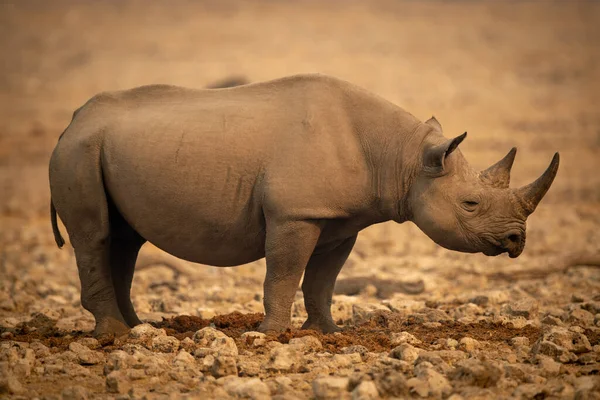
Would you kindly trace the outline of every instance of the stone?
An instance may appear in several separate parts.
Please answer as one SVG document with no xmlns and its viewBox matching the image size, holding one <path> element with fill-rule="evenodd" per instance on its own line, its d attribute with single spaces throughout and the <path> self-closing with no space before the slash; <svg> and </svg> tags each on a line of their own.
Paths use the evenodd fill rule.
<svg viewBox="0 0 600 400">
<path fill-rule="evenodd" d="M 552 357 L 555 360 L 564 363 L 573 362 L 577 360 L 577 356 L 573 353 L 570 352 L 563 347 L 556 344 L 550 341 L 546 340 L 536 342 L 532 349 L 532 354 L 540 354 Z"/>
<path fill-rule="evenodd" d="M 180 365 L 184 366 L 189 365 L 194 365 L 195 363 L 195 359 L 191 354 L 184 350 L 180 350 L 172 362 L 176 365 Z"/>
<path fill-rule="evenodd" d="M 238 350 L 234 340 L 223 333 L 211 327 L 207 327 L 195 332 L 193 338 L 194 342 L 201 347 L 206 349 L 211 353 L 215 353 L 226 356 L 238 356 Z M 199 356 L 200 352 L 197 351 L 194 355 Z"/>
<path fill-rule="evenodd" d="M 76 341 L 78 343 L 92 350 L 98 349 L 101 345 L 97 339 L 93 338 L 85 337 L 87 338 L 82 338 Z"/>
<path fill-rule="evenodd" d="M 561 364 L 553 360 L 553 358 L 539 355 L 537 358 L 537 364 L 541 371 L 541 375 L 548 378 L 549 377 L 557 376 L 560 372 Z"/>
<path fill-rule="evenodd" d="M 407 380 L 407 384 L 409 388 L 409 392 L 413 395 L 416 395 L 420 397 L 428 397 L 429 393 L 428 385 L 426 381 L 414 377 Z"/>
<path fill-rule="evenodd" d="M 591 345 L 587 337 L 582 333 L 571 330 L 561 327 L 551 327 L 551 329 L 545 331 L 539 341 L 549 341 L 563 348 L 567 351 L 579 354 L 591 351 L 592 349 Z"/>
<path fill-rule="evenodd" d="M 482 361 L 472 358 L 468 359 L 457 362 L 457 366 L 450 376 L 452 380 L 458 380 L 472 386 L 478 386 L 484 388 L 492 387 L 495 386 L 502 376 L 502 370 L 496 366 L 487 361 Z"/>
<path fill-rule="evenodd" d="M 259 375 L 260 371 L 260 364 L 255 361 L 246 360 L 242 360 L 238 362 L 238 370 L 239 376 L 244 376 L 251 377 Z"/>
<path fill-rule="evenodd" d="M 321 342 L 318 338 L 308 335 L 310 336 L 305 336 L 298 338 L 294 338 L 289 341 L 289 345 L 296 347 L 300 351 L 305 353 L 308 352 L 312 352 L 322 350 L 323 347 Z"/>
<path fill-rule="evenodd" d="M 133 339 L 146 340 L 152 339 L 152 338 L 160 336 L 166 336 L 166 331 L 163 329 L 154 328 L 152 325 L 146 323 L 135 326 L 129 332 L 128 336 Z"/>
<path fill-rule="evenodd" d="M 452 386 L 444 376 L 432 368 L 425 366 L 424 363 L 418 365 L 415 369 L 415 371 L 417 378 L 425 382 L 427 387 L 427 395 L 422 397 L 432 396 L 438 398 L 446 397 L 452 390 Z"/>
<path fill-rule="evenodd" d="M 578 308 L 570 311 L 568 316 L 567 321 L 574 324 L 577 324 L 584 327 L 594 325 L 594 314 L 581 308 Z"/>
<path fill-rule="evenodd" d="M 378 391 L 382 396 L 393 397 L 404 397 L 408 395 L 409 391 L 409 387 L 406 378 L 402 372 L 391 370 L 386 370 L 384 373 L 376 375 L 374 380 L 378 389 Z"/>
<path fill-rule="evenodd" d="M 62 392 L 62 400 L 88 400 L 88 390 L 81 386 L 70 386 L 65 388 Z"/>
<path fill-rule="evenodd" d="M 239 337 L 243 340 L 248 344 L 253 345 L 251 346 L 257 347 L 265 345 L 266 341 L 266 334 L 259 332 L 249 331 L 251 332 L 245 332 Z"/>
<path fill-rule="evenodd" d="M 121 370 L 127 369 L 133 362 L 133 358 L 123 350 L 115 350 L 108 355 L 104 368 L 104 374 L 107 375 L 112 371 Z"/>
<path fill-rule="evenodd" d="M 413 335 L 407 332 L 393 332 L 390 336 L 390 341 L 392 346 L 398 346 L 402 344 L 407 343 L 414 346 L 414 345 L 418 345 L 422 343 L 422 342 Z"/>
<path fill-rule="evenodd" d="M 575 399 L 596 399 L 599 397 L 598 394 L 600 391 L 600 384 L 599 380 L 597 376 L 581 376 L 576 379 L 575 386 Z"/>
<path fill-rule="evenodd" d="M 362 357 L 365 357 L 368 353 L 369 352 L 367 348 L 361 345 L 353 345 L 351 346 L 345 347 L 341 349 L 342 354 L 354 354 L 354 353 L 358 354 Z"/>
<path fill-rule="evenodd" d="M 452 311 L 454 319 L 458 320 L 462 318 L 473 318 L 484 313 L 483 309 L 477 305 L 473 303 L 468 303 L 459 306 Z"/>
<path fill-rule="evenodd" d="M 464 337 L 459 340 L 459 349 L 466 352 L 472 352 L 479 349 L 481 346 L 480 342 L 472 338 L 466 337 Z"/>
<path fill-rule="evenodd" d="M 595 315 L 596 314 L 600 314 L 600 301 L 590 301 L 581 305 L 581 308 Z"/>
<path fill-rule="evenodd" d="M 296 369 L 300 366 L 301 360 L 300 354 L 295 347 L 288 344 L 273 348 L 270 353 L 266 366 L 266 370 L 277 372 L 290 372 Z"/>
<path fill-rule="evenodd" d="M 350 354 L 335 354 L 332 358 L 331 366 L 339 368 L 347 368 L 352 367 L 362 362 L 362 359 L 359 353 L 352 353 Z"/>
<path fill-rule="evenodd" d="M 235 357 L 226 355 L 219 355 L 215 358 L 211 367 L 210 372 L 215 378 L 231 375 L 237 375 L 238 373 L 237 365 Z"/>
<path fill-rule="evenodd" d="M 237 398 L 258 400 L 269 399 L 271 398 L 270 390 L 266 383 L 257 378 L 236 378 L 228 380 L 224 383 L 224 388 L 228 394 Z"/>
<path fill-rule="evenodd" d="M 75 342 L 71 342 L 69 345 L 69 350 L 73 352 L 77 357 L 79 364 L 84 365 L 93 365 L 105 362 L 105 357 L 103 353 L 97 351 L 91 350 L 87 347 L 79 343 Z"/>
<path fill-rule="evenodd" d="M 535 383 L 527 383 L 520 385 L 516 388 L 512 394 L 514 398 L 521 399 L 529 399 L 546 398 L 547 396 L 542 385 Z"/>
<path fill-rule="evenodd" d="M 355 325 L 359 325 L 367 322 L 373 317 L 383 312 L 389 312 L 390 309 L 380 304 L 366 303 L 356 303 L 352 305 L 352 321 Z"/>
<path fill-rule="evenodd" d="M 414 300 L 410 299 L 396 299 L 398 298 L 385 301 L 384 304 L 388 306 L 391 311 L 402 314 L 411 314 L 426 308 L 425 301 Z"/>
<path fill-rule="evenodd" d="M 196 345 L 194 341 L 190 338 L 189 337 L 185 337 L 184 339 L 180 341 L 180 349 L 182 349 L 190 353 L 191 354 L 193 353 L 196 347 Z"/>
<path fill-rule="evenodd" d="M 128 392 L 132 385 L 130 384 L 126 374 L 124 371 L 113 371 L 107 375 L 106 380 L 106 389 L 108 393 L 123 394 Z"/>
<path fill-rule="evenodd" d="M 377 388 L 376 384 L 372 381 L 368 380 L 364 380 L 358 384 L 351 393 L 352 400 L 374 400 L 380 398 Z"/>
<path fill-rule="evenodd" d="M 512 346 L 517 347 L 529 346 L 529 338 L 525 337 L 515 337 L 510 340 Z"/>
<path fill-rule="evenodd" d="M 539 303 L 535 300 L 529 298 L 525 298 L 514 302 L 511 302 L 502 307 L 502 312 L 506 315 L 517 317 L 523 317 L 527 319 L 531 319 L 536 317 L 538 313 L 539 307 Z"/>
<path fill-rule="evenodd" d="M 329 377 L 321 377 L 314 380 L 312 385 L 314 397 L 318 400 L 335 400 L 349 397 L 348 394 L 348 387 L 349 379 L 344 377 Z"/>
<path fill-rule="evenodd" d="M 413 363 L 419 356 L 420 350 L 411 345 L 407 343 L 405 343 L 398 346 L 391 350 L 390 356 L 397 359 L 411 363 Z"/>
<path fill-rule="evenodd" d="M 12 394 L 13 395 L 17 395 L 23 393 L 25 389 L 18 379 L 14 376 L 2 376 L 0 379 L 0 395 L 4 393 Z"/>
<path fill-rule="evenodd" d="M 46 346 L 40 342 L 32 342 L 29 347 L 33 350 L 36 357 L 39 358 L 47 357 L 51 355 L 50 349 Z"/>
<path fill-rule="evenodd" d="M 172 336 L 157 336 L 152 338 L 151 345 L 152 343 L 152 350 L 164 353 L 172 353 L 178 350 L 180 345 L 180 341 L 176 338 Z"/>
<path fill-rule="evenodd" d="M 557 317 L 551 315 L 547 315 L 542 318 L 541 323 L 546 325 L 561 326 L 563 325 L 563 323 L 561 319 Z"/>
</svg>

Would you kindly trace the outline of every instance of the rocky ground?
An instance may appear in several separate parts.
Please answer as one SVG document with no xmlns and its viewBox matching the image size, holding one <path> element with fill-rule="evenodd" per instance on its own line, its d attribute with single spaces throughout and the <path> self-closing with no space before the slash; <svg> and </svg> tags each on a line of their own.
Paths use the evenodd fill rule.
<svg viewBox="0 0 600 400">
<path fill-rule="evenodd" d="M 251 398 L 255 399 L 496 398 L 600 398 L 600 169 L 600 103 L 599 4 L 586 2 L 534 3 L 389 2 L 365 3 L 258 2 L 253 4 L 184 2 L 168 9 L 156 2 L 26 2 L 0 4 L 0 49 L 4 57 L 0 79 L 0 398 Z M 292 309 L 295 329 L 273 337 L 254 332 L 261 320 L 264 260 L 236 268 L 215 268 L 178 261 L 148 245 L 143 248 L 133 286 L 133 302 L 144 323 L 123 337 L 92 338 L 93 318 L 80 306 L 78 278 L 72 248 L 56 249 L 48 220 L 47 163 L 52 147 L 74 110 L 97 91 L 161 82 L 201 87 L 233 74 L 255 81 L 298 72 L 322 72 L 334 74 L 377 92 L 425 119 L 434 113 L 450 136 L 469 130 L 462 152 L 478 168 L 486 167 L 516 145 L 519 151 L 513 174 L 514 186 L 529 182 L 542 172 L 556 149 L 561 151 L 561 166 L 554 186 L 529 220 L 527 248 L 519 259 L 455 253 L 437 247 L 412 224 L 375 226 L 363 231 L 340 277 L 333 303 L 333 315 L 344 331 L 329 335 L 297 330 L 306 316 L 300 290 Z"/>
</svg>

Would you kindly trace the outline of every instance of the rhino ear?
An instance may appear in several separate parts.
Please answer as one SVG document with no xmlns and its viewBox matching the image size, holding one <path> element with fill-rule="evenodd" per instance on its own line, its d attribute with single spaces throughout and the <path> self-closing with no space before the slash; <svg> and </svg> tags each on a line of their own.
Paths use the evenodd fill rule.
<svg viewBox="0 0 600 400">
<path fill-rule="evenodd" d="M 442 127 L 438 120 L 433 116 L 430 119 L 425 122 L 425 124 L 427 124 L 431 126 L 440 132 L 443 132 Z"/>
<path fill-rule="evenodd" d="M 467 136 L 467 132 L 462 134 L 441 144 L 429 147 L 425 150 L 423 160 L 424 168 L 429 172 L 435 174 L 441 174 L 444 172 L 445 164 L 445 160 L 458 146 Z"/>
</svg>

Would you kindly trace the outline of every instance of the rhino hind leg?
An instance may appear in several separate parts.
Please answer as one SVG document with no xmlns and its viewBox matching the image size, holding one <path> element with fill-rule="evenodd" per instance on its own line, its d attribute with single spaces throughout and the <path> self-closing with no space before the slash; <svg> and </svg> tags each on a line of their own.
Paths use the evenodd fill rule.
<svg viewBox="0 0 600 400">
<path fill-rule="evenodd" d="M 130 292 L 138 253 L 142 245 L 146 242 L 124 219 L 113 204 L 109 200 L 110 230 L 110 259 L 111 275 L 117 302 L 121 313 L 129 327 L 133 327 L 142 323 L 138 317 L 131 301 Z"/>
<path fill-rule="evenodd" d="M 261 332 L 281 332 L 291 327 L 291 307 L 303 273 L 314 249 L 321 231 L 320 225 L 313 221 L 269 222 L 267 218 L 267 230 L 265 252 L 267 265 L 264 286 L 264 296 L 265 318 L 257 330 Z"/>
<path fill-rule="evenodd" d="M 99 159 L 99 147 L 94 145 L 83 146 L 62 140 L 54 151 L 50 164 L 50 180 L 53 203 L 67 230 L 74 249 L 81 285 L 81 303 L 84 308 L 93 314 L 96 322 L 95 335 L 113 334 L 118 335 L 125 333 L 129 328 L 118 306 L 111 275 L 110 258 L 110 228 L 108 206 Z"/>
<path fill-rule="evenodd" d="M 305 306 L 308 316 L 307 321 L 303 324 L 302 329 L 311 329 L 327 333 L 335 332 L 342 330 L 334 323 L 331 313 L 331 306 L 335 283 L 337 277 L 348 257 L 355 243 L 357 237 L 356 235 L 347 239 L 335 247 L 321 252 L 315 252 L 310 259 L 307 266 L 302 286 L 304 297 Z"/>
</svg>

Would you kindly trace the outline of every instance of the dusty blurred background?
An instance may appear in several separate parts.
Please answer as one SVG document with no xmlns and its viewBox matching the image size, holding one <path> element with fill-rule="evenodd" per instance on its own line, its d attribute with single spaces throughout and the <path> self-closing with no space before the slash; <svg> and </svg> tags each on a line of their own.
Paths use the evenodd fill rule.
<svg viewBox="0 0 600 400">
<path fill-rule="evenodd" d="M 232 75 L 260 81 L 298 73 L 317 72 L 333 75 L 367 88 L 401 106 L 424 121 L 435 114 L 449 138 L 468 130 L 469 136 L 460 148 L 475 167 L 484 168 L 504 156 L 513 145 L 519 149 L 511 183 L 518 186 L 536 178 L 546 167 L 555 151 L 561 152 L 561 166 L 553 187 L 529 220 L 528 245 L 519 260 L 452 253 L 436 246 L 412 225 L 383 224 L 364 231 L 341 277 L 372 277 L 423 282 L 424 292 L 414 295 L 399 292 L 390 300 L 377 299 L 368 287 L 357 296 L 336 296 L 340 320 L 350 324 L 361 314 L 346 304 L 361 304 L 394 309 L 389 302 L 409 299 L 459 305 L 467 303 L 474 294 L 496 289 L 506 293 L 496 308 L 492 302 L 473 315 L 500 316 L 502 303 L 520 299 L 535 300 L 537 324 L 551 311 L 565 321 L 580 305 L 600 300 L 600 275 L 595 268 L 578 267 L 534 279 L 491 280 L 490 273 L 524 271 L 551 265 L 553 257 L 569 252 L 598 254 L 600 245 L 600 2 L 354 1 L 171 1 L 3 1 L 0 5 L 0 316 L 5 334 L 41 311 L 66 331 L 91 329 L 91 317 L 79 307 L 77 272 L 70 247 L 59 251 L 53 243 L 48 215 L 49 199 L 47 168 L 50 152 L 76 109 L 96 93 L 154 83 L 166 83 L 200 88 Z M 234 311 L 261 312 L 263 262 L 235 269 L 196 267 L 191 277 L 160 266 L 140 270 L 134 283 L 134 302 L 142 316 L 154 321 L 165 315 L 189 314 L 204 317 Z M 34 372 L 20 379 L 22 393 L 31 395 L 41 387 Z M 597 309 L 588 307 L 587 329 L 595 329 Z M 303 313 L 300 293 L 293 317 L 300 323 Z M 92 374 L 83 386 L 98 391 L 97 377 Z M 574 379 L 570 387 L 579 390 Z"/>
</svg>

